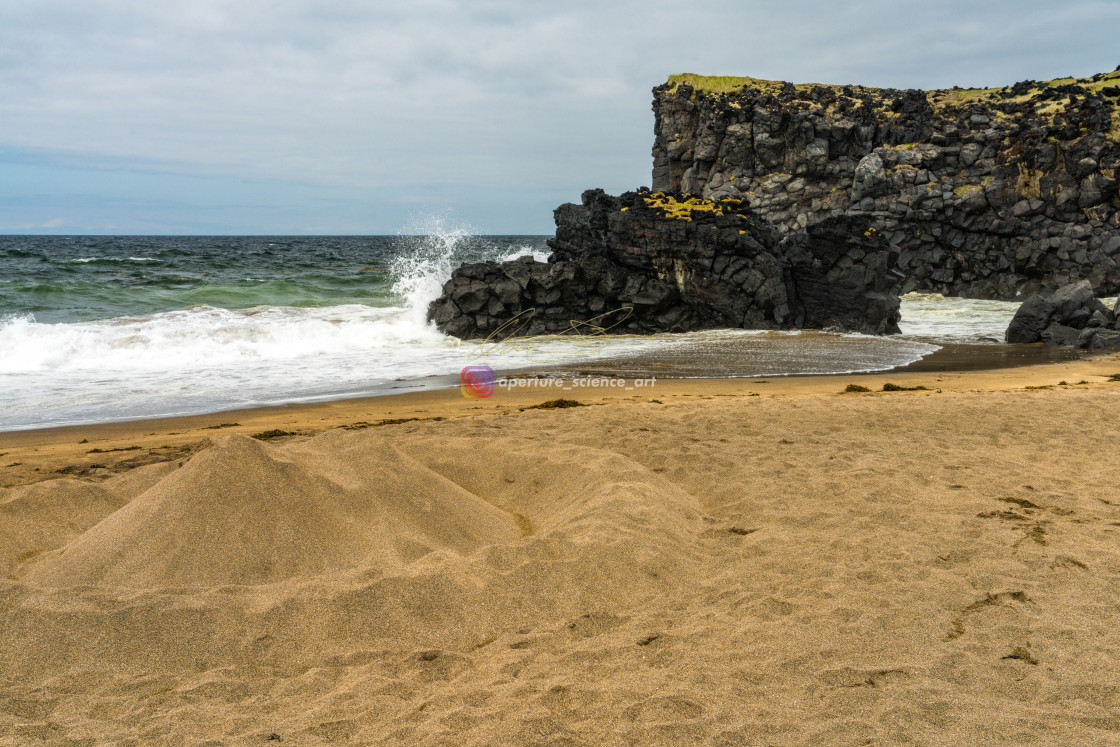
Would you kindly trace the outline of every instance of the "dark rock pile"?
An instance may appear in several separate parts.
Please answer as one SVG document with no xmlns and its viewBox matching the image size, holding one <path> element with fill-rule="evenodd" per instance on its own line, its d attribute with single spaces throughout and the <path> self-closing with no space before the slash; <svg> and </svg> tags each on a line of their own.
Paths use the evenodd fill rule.
<svg viewBox="0 0 1120 747">
<path fill-rule="evenodd" d="M 679 194 L 639 191 L 613 197 L 598 189 L 584 192 L 581 205 L 565 204 L 555 210 L 556 236 L 548 242 L 554 253 L 545 264 L 527 257 L 503 263 L 487 262 L 464 265 L 455 271 L 427 315 L 445 333 L 466 339 L 569 332 L 652 333 L 721 328 L 775 329 L 830 328 L 874 334 L 898 333 L 899 314 L 897 251 L 866 219 L 841 216 L 814 225 L 809 231 L 784 237 L 775 227 L 752 211 L 746 202 L 729 197 L 715 202 Z"/>
<path fill-rule="evenodd" d="M 1006 341 L 1010 343 L 1027 343 L 1042 342 L 1048 345 L 1072 345 L 1087 349 L 1120 347 L 1120 326 L 1116 317 L 1120 310 L 1120 300 L 1112 311 L 1095 296 L 1088 280 L 1064 286 L 1050 295 L 1036 294 L 1027 299 L 1017 311 L 1006 332 Z"/>
<path fill-rule="evenodd" d="M 901 249 L 899 267 L 907 276 L 901 291 L 925 290 L 970 297 L 1009 299 L 1087 279 L 1100 296 L 1120 291 L 1120 202 L 1117 171 L 1120 167 L 1120 72 L 1075 81 L 1023 82 L 1002 89 L 926 91 L 790 84 L 771 81 L 677 76 L 654 90 L 655 131 L 653 189 L 690 192 L 712 199 L 739 197 L 786 233 L 798 232 L 829 217 L 863 217 Z"/>
</svg>

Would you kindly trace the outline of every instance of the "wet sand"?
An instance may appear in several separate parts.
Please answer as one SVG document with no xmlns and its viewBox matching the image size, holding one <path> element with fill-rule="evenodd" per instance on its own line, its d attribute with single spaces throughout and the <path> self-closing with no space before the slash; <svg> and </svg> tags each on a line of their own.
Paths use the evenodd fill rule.
<svg viewBox="0 0 1120 747">
<path fill-rule="evenodd" d="M 467 400 L 455 389 L 176 418 L 0 434 L 0 744 L 487 744 L 1104 744 L 1120 733 L 1120 636 L 1114 623 L 1120 578 L 1120 467 L 1110 453 L 1120 409 L 1120 354 L 995 370 L 909 370 L 847 376 L 658 381 L 651 387 L 521 387 Z M 585 406 L 534 408 L 562 396 Z M 925 389 L 881 391 L 885 383 Z M 850 383 L 873 391 L 846 394 Z"/>
<path fill-rule="evenodd" d="M 800 376 L 829 376 L 844 375 L 829 372 L 837 366 L 837 359 L 827 357 L 830 348 L 842 353 L 853 345 L 866 344 L 873 347 L 869 359 L 874 356 L 874 346 L 889 344 L 890 338 L 840 338 L 805 332 L 793 340 L 818 344 L 814 352 L 819 360 L 808 360 L 792 345 L 789 337 L 754 336 L 718 342 L 709 341 L 648 354 L 615 359 L 600 360 L 589 358 L 560 365 L 544 366 L 529 371 L 579 375 L 621 375 L 629 378 L 656 376 L 662 378 L 790 378 L 785 375 L 776 375 L 767 371 L 805 370 Z M 937 343 L 938 349 L 913 362 L 883 368 L 887 371 L 910 372 L 944 372 L 993 370 L 1087 359 L 1096 354 L 1067 347 L 1054 347 L 1037 344 L 995 344 Z M 758 364 L 759 357 L 766 361 L 763 365 Z M 777 343 L 768 350 L 767 343 Z"/>
</svg>

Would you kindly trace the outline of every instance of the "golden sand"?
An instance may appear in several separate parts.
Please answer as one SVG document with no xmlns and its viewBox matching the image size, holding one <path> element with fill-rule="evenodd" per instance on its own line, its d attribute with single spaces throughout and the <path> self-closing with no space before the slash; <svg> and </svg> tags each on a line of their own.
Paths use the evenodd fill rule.
<svg viewBox="0 0 1120 747">
<path fill-rule="evenodd" d="M 1120 739 L 1120 463 L 1114 454 L 1120 419 L 1120 355 L 1066 363 L 978 373 L 918 373 L 761 380 L 659 381 L 653 389 L 566 392 L 587 407 L 529 409 L 557 392 L 522 389 L 472 401 L 455 391 L 0 435 L 0 744 L 491 744 L 1106 744 Z M 880 392 L 885 382 L 926 390 Z M 840 393 L 853 382 L 874 392 Z M 296 435 L 253 438 L 274 429 Z"/>
</svg>

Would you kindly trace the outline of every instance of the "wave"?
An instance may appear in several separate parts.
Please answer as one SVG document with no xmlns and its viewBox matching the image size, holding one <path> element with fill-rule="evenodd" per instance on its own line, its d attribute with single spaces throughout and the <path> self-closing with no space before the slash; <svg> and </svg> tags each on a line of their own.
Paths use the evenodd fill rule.
<svg viewBox="0 0 1120 747">
<path fill-rule="evenodd" d="M 274 307 L 262 306 L 238 310 L 202 306 L 141 316 L 65 324 L 38 324 L 31 315 L 17 316 L 0 323 L 0 348 L 9 353 L 0 360 L 0 373 L 30 374 L 54 370 L 127 373 L 137 371 L 213 368 L 245 362 L 286 361 L 301 358 L 364 352 L 391 345 L 438 344 L 443 336 L 426 324 L 416 324 L 406 308 L 379 308 L 354 304 L 314 308 Z"/>
<path fill-rule="evenodd" d="M 58 263 L 65 264 L 83 264 L 105 262 L 160 262 L 160 259 L 148 257 L 102 257 L 97 256 L 62 260 Z"/>
</svg>

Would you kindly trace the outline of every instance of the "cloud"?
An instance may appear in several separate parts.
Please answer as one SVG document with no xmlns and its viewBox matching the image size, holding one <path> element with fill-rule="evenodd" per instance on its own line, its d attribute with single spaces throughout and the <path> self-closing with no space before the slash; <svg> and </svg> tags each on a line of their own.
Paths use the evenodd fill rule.
<svg viewBox="0 0 1120 747">
<path fill-rule="evenodd" d="M 879 1 L 842 4 L 796 0 L 782 4 L 720 0 L 694 5 L 660 2 L 461 2 L 420 0 L 408 3 L 277 0 L 167 2 L 42 0 L 0 7 L 0 146 L 74 168 L 131 169 L 219 179 L 258 179 L 355 189 L 474 190 L 481 199 L 504 190 L 541 190 L 576 195 L 583 186 L 623 190 L 648 181 L 652 127 L 649 89 L 674 72 L 738 74 L 794 80 L 916 87 L 995 84 L 1112 69 L 1120 4 L 1107 2 L 900 3 Z"/>
</svg>

